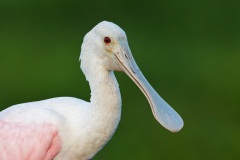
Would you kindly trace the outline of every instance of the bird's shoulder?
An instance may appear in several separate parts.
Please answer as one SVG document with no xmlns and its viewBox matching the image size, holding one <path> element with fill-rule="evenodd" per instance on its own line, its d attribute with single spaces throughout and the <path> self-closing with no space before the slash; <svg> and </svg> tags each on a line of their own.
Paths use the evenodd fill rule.
<svg viewBox="0 0 240 160">
<path fill-rule="evenodd" d="M 78 117 L 82 117 L 88 113 L 89 109 L 89 103 L 80 99 L 75 98 L 71 97 L 61 97 L 57 98 L 53 98 L 45 100 L 25 103 L 15 105 L 8 108 L 0 112 L 0 120 L 7 122 L 17 123 L 18 122 L 25 124 L 36 124 L 48 122 L 49 123 L 57 125 L 63 125 L 68 118 L 67 122 L 75 121 L 77 116 Z"/>
</svg>

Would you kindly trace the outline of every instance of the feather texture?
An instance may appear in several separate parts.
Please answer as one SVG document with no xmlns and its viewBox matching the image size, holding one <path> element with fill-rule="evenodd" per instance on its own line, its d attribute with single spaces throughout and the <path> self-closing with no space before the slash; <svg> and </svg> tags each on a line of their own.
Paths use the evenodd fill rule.
<svg viewBox="0 0 240 160">
<path fill-rule="evenodd" d="M 11 123 L 0 121 L 0 152 L 1 150 L 0 159 L 3 160 L 51 160 L 57 155 L 61 148 L 61 141 L 58 135 L 58 131 L 53 125 L 44 123 L 45 124 L 38 124 L 26 125 L 19 123 Z"/>
</svg>

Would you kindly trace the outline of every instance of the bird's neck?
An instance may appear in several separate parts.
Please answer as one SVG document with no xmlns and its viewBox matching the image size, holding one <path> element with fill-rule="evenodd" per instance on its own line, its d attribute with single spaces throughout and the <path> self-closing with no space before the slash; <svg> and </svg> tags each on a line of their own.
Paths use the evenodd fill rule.
<svg viewBox="0 0 240 160">
<path fill-rule="evenodd" d="M 87 45 L 82 45 L 82 49 L 80 57 L 81 61 L 81 68 L 86 77 L 89 82 L 90 87 L 91 91 L 90 107 L 91 107 L 89 115 L 91 120 L 89 121 L 88 125 L 91 126 L 88 131 L 88 134 L 92 134 L 90 139 L 87 140 L 87 144 L 96 144 L 92 147 L 94 147 L 96 152 L 101 149 L 107 141 L 111 138 L 117 127 L 120 120 L 121 112 L 121 98 L 118 84 L 113 72 L 108 70 L 105 68 L 101 58 L 97 57 L 94 53 L 98 50 L 93 51 L 94 47 L 90 47 Z"/>
<path fill-rule="evenodd" d="M 97 59 L 93 59 L 93 58 L 89 61 L 90 57 L 87 62 L 86 60 L 85 62 L 85 57 L 81 57 L 81 67 L 86 77 L 86 78 L 89 82 L 90 87 L 91 91 L 91 98 L 90 100 L 91 104 L 94 108 L 94 110 L 99 111 L 106 114 L 111 113 L 120 116 L 121 110 L 121 99 L 119 87 L 118 83 L 114 75 L 113 71 L 109 71 L 105 69 L 105 68 Z"/>
<path fill-rule="evenodd" d="M 119 87 L 118 83 L 114 75 L 113 71 L 108 71 L 104 69 L 99 68 L 95 68 L 97 69 L 94 69 L 94 77 L 89 78 L 89 82 L 91 90 L 91 98 L 90 100 L 94 107 L 98 108 L 102 110 L 106 110 L 112 112 L 119 112 L 121 105 L 121 99 Z"/>
<path fill-rule="evenodd" d="M 91 97 L 90 101 L 91 103 L 95 108 L 97 110 L 99 109 L 105 113 L 110 112 L 120 112 L 121 104 L 121 99 L 119 87 L 118 83 L 114 75 L 113 71 L 110 71 L 106 69 L 104 61 L 104 57 L 101 57 L 97 54 L 95 53 L 99 52 L 98 49 L 86 40 L 84 40 L 86 44 L 82 45 L 81 56 L 80 54 L 81 64 L 81 68 L 86 77 L 86 78 L 89 82 L 90 87 L 91 91 Z"/>
</svg>

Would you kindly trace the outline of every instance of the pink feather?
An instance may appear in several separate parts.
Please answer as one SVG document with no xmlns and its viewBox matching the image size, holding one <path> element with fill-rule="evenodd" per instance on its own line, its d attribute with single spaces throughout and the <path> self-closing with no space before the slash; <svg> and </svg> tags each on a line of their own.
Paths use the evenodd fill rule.
<svg viewBox="0 0 240 160">
<path fill-rule="evenodd" d="M 26 125 L 19 123 L 12 123 L 0 121 L 0 160 L 51 160 L 57 155 L 61 148 L 61 141 L 58 132 L 57 128 L 50 124 L 45 123 L 41 124 Z"/>
</svg>

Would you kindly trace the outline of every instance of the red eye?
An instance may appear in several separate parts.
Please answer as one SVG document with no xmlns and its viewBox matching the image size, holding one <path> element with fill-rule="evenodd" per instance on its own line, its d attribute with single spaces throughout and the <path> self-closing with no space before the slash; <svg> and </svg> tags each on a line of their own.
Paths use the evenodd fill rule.
<svg viewBox="0 0 240 160">
<path fill-rule="evenodd" d="M 107 44 L 111 42 L 111 39 L 109 37 L 105 37 L 104 40 L 105 43 Z"/>
</svg>

